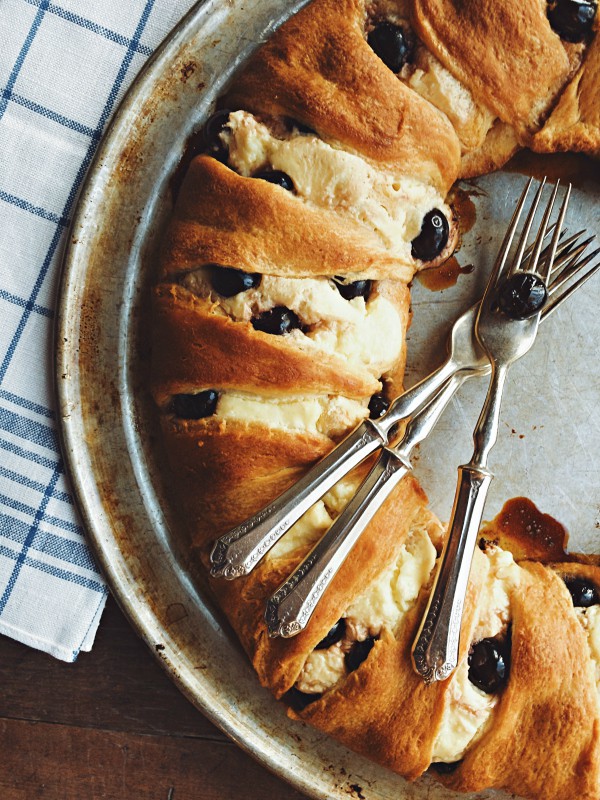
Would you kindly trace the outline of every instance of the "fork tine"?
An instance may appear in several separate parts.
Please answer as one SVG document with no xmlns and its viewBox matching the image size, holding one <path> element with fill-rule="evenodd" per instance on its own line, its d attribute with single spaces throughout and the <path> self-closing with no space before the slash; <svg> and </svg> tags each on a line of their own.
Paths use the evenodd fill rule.
<svg viewBox="0 0 600 800">
<path fill-rule="evenodd" d="M 597 263 L 559 295 L 555 294 L 550 298 L 542 310 L 541 317 L 543 319 L 551 313 L 565 300 L 593 276 L 600 268 L 600 260 Z M 600 254 L 600 247 L 590 254 L 575 268 L 571 271 L 571 277 L 582 269 Z"/>
<path fill-rule="evenodd" d="M 580 268 L 580 264 L 577 263 L 579 258 L 584 252 L 595 238 L 594 234 L 578 246 L 578 247 L 555 260 L 553 273 L 560 270 L 559 274 L 554 278 L 548 288 L 549 294 L 553 294 L 561 288 Z"/>
<path fill-rule="evenodd" d="M 482 300 L 482 304 L 495 291 L 499 276 L 504 269 L 524 205 L 533 181 L 533 176 L 528 181 L 513 214 L 510 224 L 505 235 L 493 268 L 488 281 Z"/>
<path fill-rule="evenodd" d="M 565 248 L 569 247 L 584 231 L 582 231 L 574 235 L 567 240 L 561 241 L 558 252 L 564 252 Z M 531 255 L 535 246 L 532 242 L 525 250 L 523 256 L 523 261 L 527 260 Z M 545 238 L 551 235 L 554 231 L 557 223 L 555 222 L 548 227 Z M 565 226 L 559 235 L 562 240 L 568 231 L 568 230 Z M 543 257 L 550 245 L 549 243 L 542 252 Z"/>
<path fill-rule="evenodd" d="M 512 262 L 509 274 L 513 274 L 519 269 L 523 259 L 523 255 L 527 246 L 527 242 L 537 210 L 546 182 L 545 176 L 541 182 L 530 208 L 519 242 L 519 246 Z M 541 227 L 532 252 L 530 256 L 530 262 L 537 245 L 542 242 L 546 235 L 548 218 L 546 216 L 543 221 L 547 224 Z"/>
<path fill-rule="evenodd" d="M 576 244 L 580 238 L 586 231 L 584 229 L 559 243 L 556 251 L 551 274 L 560 269 L 571 259 L 573 251 L 571 248 Z M 540 257 L 545 259 L 549 256 L 551 244 L 549 244 L 542 252 Z M 533 251 L 533 244 L 530 250 Z M 563 229 L 562 235 L 566 229 Z M 555 227 L 556 223 L 551 227 Z M 524 257 L 527 257 L 527 252 Z"/>
<path fill-rule="evenodd" d="M 555 185 L 550 199 L 547 205 L 535 244 L 534 251 L 529 261 L 528 266 L 529 271 L 537 273 L 547 285 L 550 271 L 554 260 L 560 232 L 568 204 L 568 200 L 570 193 L 570 187 L 568 188 L 559 216 L 550 247 L 550 251 L 540 266 L 540 257 L 542 249 L 543 240 L 543 236 L 547 228 L 557 195 L 560 181 L 557 181 Z"/>
</svg>

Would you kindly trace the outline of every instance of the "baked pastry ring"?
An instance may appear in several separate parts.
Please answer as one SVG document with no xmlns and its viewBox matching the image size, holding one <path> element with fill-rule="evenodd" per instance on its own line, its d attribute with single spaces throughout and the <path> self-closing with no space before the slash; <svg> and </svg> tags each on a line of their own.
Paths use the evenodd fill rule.
<svg viewBox="0 0 600 800">
<path fill-rule="evenodd" d="M 369 413 L 376 414 L 401 390 L 410 312 L 409 283 L 416 271 L 449 257 L 457 241 L 457 222 L 445 198 L 456 179 L 498 167 L 522 144 L 546 151 L 570 148 L 596 156 L 600 151 L 599 52 L 596 17 L 559 36 L 563 0 L 547 8 L 540 0 L 372 0 L 316 0 L 283 26 L 259 51 L 223 97 L 220 127 L 188 169 L 163 239 L 158 277 L 154 291 L 152 391 L 159 411 L 175 496 L 185 521 L 191 563 L 206 566 L 213 541 L 275 498 Z M 314 505 L 246 578 L 209 581 L 264 685 L 286 701 L 290 712 L 413 781 L 432 765 L 441 781 L 462 792 L 497 787 L 538 799 L 598 798 L 600 791 L 598 676 L 600 661 L 599 567 L 563 554 L 563 540 L 531 537 L 498 519 L 484 531 L 474 562 L 463 624 L 459 667 L 447 681 L 427 687 L 411 668 L 410 650 L 442 544 L 443 528 L 428 509 L 425 494 L 412 475 L 404 479 L 376 515 L 331 584 L 306 629 L 293 639 L 269 639 L 263 619 L 264 602 L 334 520 L 369 465 L 365 463 Z"/>
</svg>

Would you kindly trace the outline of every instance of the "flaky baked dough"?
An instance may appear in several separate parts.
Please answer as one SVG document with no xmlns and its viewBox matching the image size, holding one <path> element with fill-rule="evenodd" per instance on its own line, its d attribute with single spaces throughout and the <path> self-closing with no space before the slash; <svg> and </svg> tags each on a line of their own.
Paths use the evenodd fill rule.
<svg viewBox="0 0 600 800">
<path fill-rule="evenodd" d="M 243 177 L 207 155 L 191 163 L 162 242 L 158 282 L 153 293 L 153 393 L 159 410 L 175 495 L 185 521 L 191 562 L 206 566 L 214 539 L 265 506 L 334 446 L 335 438 L 326 432 L 274 427 L 260 422 L 212 417 L 190 421 L 175 418 L 172 396 L 211 389 L 240 391 L 265 399 L 302 395 L 350 398 L 364 403 L 384 385 L 392 397 L 401 391 L 405 351 L 382 376 L 329 352 L 303 348 L 301 339 L 266 334 L 229 315 L 215 297 L 198 295 L 181 284 L 186 275 L 209 263 L 230 266 L 252 273 L 301 278 L 367 275 L 397 310 L 404 334 L 409 323 L 409 281 L 420 264 L 395 256 L 365 224 L 312 205 L 266 181 Z M 492 124 L 480 146 L 466 151 L 445 115 L 389 70 L 365 42 L 369 15 L 376 19 L 378 4 L 355 0 L 316 0 L 279 30 L 236 79 L 223 102 L 227 108 L 248 110 L 267 122 L 290 119 L 317 132 L 325 141 L 395 174 L 410 176 L 437 190 L 443 198 L 455 180 L 499 168 L 522 143 L 544 151 L 572 149 L 599 155 L 598 37 L 586 48 L 566 47 L 550 27 L 541 2 L 424 0 L 398 1 L 398 16 L 410 20 L 422 43 L 490 116 Z M 561 576 L 576 573 L 600 585 L 598 568 L 565 557 L 561 542 L 523 536 L 510 527 L 491 527 L 484 535 L 514 555 L 521 579 L 510 595 L 512 654 L 511 675 L 487 726 L 453 773 L 438 778 L 461 792 L 497 787 L 538 799 L 599 798 L 598 697 L 590 649 Z M 414 477 L 406 477 L 376 515 L 332 583 L 306 630 L 293 639 L 269 639 L 263 619 L 264 602 L 300 562 L 322 531 L 314 530 L 291 549 L 274 550 L 249 576 L 235 581 L 211 580 L 211 585 L 263 683 L 281 698 L 296 684 L 307 658 L 356 597 L 369 590 L 396 561 L 414 532 L 426 530 L 439 551 L 439 528 Z M 429 768 L 450 695 L 451 680 L 427 688 L 411 667 L 410 651 L 430 588 L 427 580 L 396 632 L 384 626 L 365 662 L 303 711 L 289 711 L 412 781 Z M 461 663 L 467 658 L 475 628 L 477 601 L 490 566 L 485 552 L 476 551 L 462 632 Z M 355 486 L 370 465 L 368 461 L 348 479 Z"/>
</svg>

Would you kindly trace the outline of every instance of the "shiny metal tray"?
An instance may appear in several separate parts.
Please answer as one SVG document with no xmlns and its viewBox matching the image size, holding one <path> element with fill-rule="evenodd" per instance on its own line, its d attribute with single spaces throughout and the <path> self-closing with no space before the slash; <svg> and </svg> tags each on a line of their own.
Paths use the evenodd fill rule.
<svg viewBox="0 0 600 800">
<path fill-rule="evenodd" d="M 157 242 L 169 208 L 169 182 L 190 133 L 198 128 L 232 73 L 281 18 L 305 4 L 280 0 L 208 0 L 191 11 L 144 69 L 123 102 L 99 150 L 80 199 L 65 261 L 57 331 L 57 380 L 64 451 L 89 540 L 121 606 L 179 687 L 200 710 L 264 765 L 312 797 L 330 800 L 361 796 L 368 800 L 439 800 L 456 796 L 425 776 L 414 785 L 352 753 L 309 727 L 286 719 L 283 707 L 261 688 L 232 632 L 199 586 L 193 584 L 177 546 L 176 523 L 163 483 L 165 467 L 145 382 L 149 356 L 146 314 L 149 278 Z M 491 464 L 498 474 L 488 506 L 493 512 L 511 495 L 527 494 L 577 534 L 577 542 L 592 548 L 600 519 L 600 413 L 599 409 L 600 369 L 594 354 L 600 326 L 598 312 L 599 284 L 567 305 L 543 330 L 534 352 L 512 370 L 503 416 L 505 426 Z M 518 174 L 499 174 L 478 181 L 477 225 L 465 238 L 459 260 L 482 265 L 443 292 L 431 293 L 417 283 L 413 299 L 414 319 L 410 334 L 409 384 L 440 361 L 440 348 L 450 321 L 481 291 L 492 248 L 523 180 Z M 470 434 L 484 386 L 470 385 L 446 413 L 435 435 L 422 447 L 417 470 L 440 516 L 448 514 L 454 489 L 456 465 L 470 456 Z M 571 225 L 596 225 L 599 217 L 598 185 L 584 182 L 575 192 Z M 505 796 L 490 791 L 477 798 Z"/>
</svg>

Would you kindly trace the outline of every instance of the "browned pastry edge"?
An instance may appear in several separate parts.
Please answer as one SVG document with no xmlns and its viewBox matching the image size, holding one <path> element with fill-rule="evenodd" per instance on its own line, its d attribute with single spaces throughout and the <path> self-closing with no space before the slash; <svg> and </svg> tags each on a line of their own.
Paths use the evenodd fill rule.
<svg viewBox="0 0 600 800">
<path fill-rule="evenodd" d="M 331 450 L 333 443 L 327 436 L 274 429 L 256 422 L 246 423 L 237 420 L 217 421 L 211 417 L 195 421 L 178 420 L 169 415 L 161 418 L 163 437 L 172 472 L 171 490 L 178 500 L 178 507 L 185 512 L 181 515 L 196 555 L 207 550 L 214 539 L 252 515 L 295 482 L 307 468 Z"/>
<path fill-rule="evenodd" d="M 511 593 L 512 636 L 510 678 L 500 697 L 490 725 L 479 742 L 469 750 L 456 771 L 440 780 L 452 788 L 462 791 L 479 791 L 489 787 L 501 788 L 537 800 L 574 800 L 597 800 L 599 781 L 599 715 L 594 673 L 589 658 L 585 658 L 588 648 L 585 632 L 576 617 L 569 594 L 560 578 L 549 569 L 539 563 L 523 562 L 519 589 Z"/>
<path fill-rule="evenodd" d="M 460 179 L 466 179 L 479 176 L 502 168 L 520 148 L 516 133 L 511 126 L 496 119 L 495 124 L 491 127 L 482 144 L 478 149 L 464 153 L 461 162 Z"/>
<path fill-rule="evenodd" d="M 426 504 L 426 497 L 414 479 L 410 477 L 400 483 L 369 525 L 331 583 L 322 602 L 317 605 L 309 626 L 293 639 L 269 638 L 262 620 L 265 602 L 277 587 L 296 567 L 307 551 L 300 551 L 292 557 L 264 562 L 248 578 L 226 584 L 222 581 L 214 581 L 213 590 L 228 609 L 237 609 L 233 623 L 263 685 L 269 687 L 278 698 L 294 685 L 309 654 L 338 620 L 350 603 L 396 559 L 411 527 Z"/>
<path fill-rule="evenodd" d="M 222 389 L 232 388 L 270 396 L 318 394 L 337 394 L 352 398 L 367 398 L 380 389 L 380 383 L 367 370 L 349 366 L 345 360 L 313 348 L 303 350 L 300 346 L 285 339 L 254 330 L 250 322 L 237 322 L 220 313 L 209 303 L 200 299 L 181 286 L 164 284 L 156 288 L 153 295 L 153 396 L 160 407 L 166 406 L 173 394 L 183 394 L 209 388 Z"/>
<path fill-rule="evenodd" d="M 397 280 L 409 282 L 417 266 L 414 260 L 409 263 L 390 252 L 375 233 L 364 225 L 344 218 L 332 211 L 311 207 L 287 191 L 266 181 L 243 177 L 209 156 L 199 156 L 192 161 L 182 185 L 174 211 L 163 241 L 160 263 L 160 274 L 163 279 L 172 278 L 208 263 L 233 266 L 246 271 L 288 277 L 330 276 L 363 273 L 373 278 L 393 277 Z"/>
<path fill-rule="evenodd" d="M 334 689 L 301 713 L 290 712 L 291 716 L 300 718 L 333 736 L 352 749 L 390 768 L 411 780 L 418 778 L 430 765 L 435 741 L 440 728 L 449 681 L 437 682 L 428 686 L 413 668 L 411 657 L 412 646 L 424 611 L 428 592 L 422 590 L 416 605 L 404 618 L 397 638 L 386 628 L 364 663 L 346 679 L 339 689 Z M 474 561 L 462 624 L 460 662 L 467 657 L 482 574 L 484 556 L 477 552 Z"/>
<path fill-rule="evenodd" d="M 224 100 L 226 106 L 233 109 L 241 108 L 274 116 L 288 116 L 314 129 L 325 139 L 337 142 L 391 169 L 420 178 L 446 194 L 458 174 L 460 151 L 459 141 L 446 116 L 398 80 L 369 46 L 364 36 L 365 0 L 315 0 L 279 29 L 254 57 L 245 71 L 237 78 Z"/>
<path fill-rule="evenodd" d="M 539 152 L 578 151 L 600 158 L 600 32 L 600 14 L 596 14 L 596 34 L 587 51 L 583 62 L 580 68 L 563 92 L 556 107 L 541 131 L 531 140 L 530 147 Z"/>
<path fill-rule="evenodd" d="M 425 45 L 460 82 L 469 88 L 478 103 L 491 110 L 503 121 L 512 125 L 521 136 L 534 131 L 539 127 L 570 75 L 571 67 L 569 56 L 560 38 L 551 28 L 545 12 L 545 3 L 537 2 L 525 3 L 520 0 L 505 0 L 500 3 L 495 0 L 413 0 L 413 25 Z"/>
<path fill-rule="evenodd" d="M 210 550 L 215 539 L 266 505 L 296 481 L 307 467 L 327 453 L 334 444 L 326 437 L 272 429 L 259 423 L 217 422 L 211 419 L 183 423 L 163 416 L 163 439 L 172 468 L 172 491 L 177 500 L 189 536 L 191 561 L 200 560 L 207 567 Z M 220 579 L 210 580 L 210 587 L 226 611 L 263 684 L 279 696 L 293 686 L 308 655 L 362 590 L 396 560 L 413 523 L 427 524 L 426 497 L 415 479 L 409 475 L 399 484 L 371 522 L 327 590 L 325 602 L 318 604 L 309 628 L 291 640 L 269 639 L 262 617 L 266 600 L 310 549 L 310 543 L 288 555 L 263 560 L 249 576 L 231 582 Z M 366 461 L 355 471 L 353 480 L 359 481 L 373 461 Z"/>
</svg>

